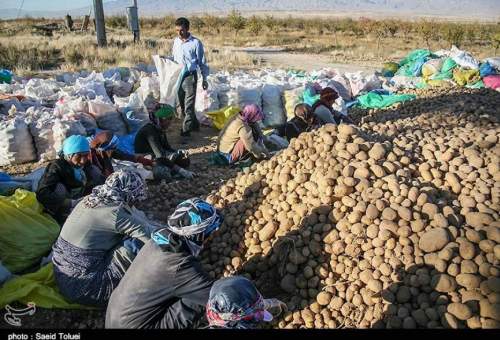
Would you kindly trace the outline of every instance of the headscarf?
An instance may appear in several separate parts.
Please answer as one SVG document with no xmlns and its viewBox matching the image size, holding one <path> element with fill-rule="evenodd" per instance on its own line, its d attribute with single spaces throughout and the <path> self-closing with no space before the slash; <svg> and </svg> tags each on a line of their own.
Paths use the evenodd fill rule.
<svg viewBox="0 0 500 340">
<path fill-rule="evenodd" d="M 242 118 L 242 119 L 245 123 L 252 124 L 257 122 L 263 120 L 264 116 L 262 110 L 258 106 L 254 104 L 249 104 L 251 105 L 246 105 L 240 114 Z"/>
<path fill-rule="evenodd" d="M 262 321 L 272 321 L 273 317 L 270 313 L 266 311 L 266 305 L 265 300 L 252 282 L 246 278 L 241 276 L 236 276 L 220 279 L 214 283 L 211 289 L 208 302 L 206 308 L 207 319 L 210 326 L 214 326 L 226 328 L 251 328 L 255 324 Z"/>
<path fill-rule="evenodd" d="M 150 120 L 156 127 L 160 128 L 160 119 L 170 118 L 174 116 L 175 112 L 175 110 L 171 105 L 165 104 L 160 108 L 160 109 L 153 113 L 150 113 L 149 116 Z"/>
<path fill-rule="evenodd" d="M 64 159 L 69 163 L 70 163 L 73 169 L 73 173 L 76 180 L 82 183 L 86 182 L 86 177 L 85 173 L 81 167 L 74 165 L 71 161 L 72 156 L 79 153 L 86 153 L 90 152 L 90 148 L 88 140 L 84 136 L 78 135 L 72 135 L 67 138 L 63 141 L 62 148 L 61 152 Z"/>
<path fill-rule="evenodd" d="M 146 185 L 139 173 L 131 170 L 119 170 L 108 177 L 103 185 L 98 186 L 93 189 L 91 194 L 87 196 L 84 200 L 86 207 L 93 208 L 104 206 L 127 204 L 133 201 L 138 201 L 146 199 Z"/>
<path fill-rule="evenodd" d="M 304 103 L 300 103 L 295 106 L 294 111 L 295 116 L 299 118 L 308 124 L 310 124 L 314 118 L 312 107 L 309 105 Z"/>
<path fill-rule="evenodd" d="M 333 89 L 330 87 L 326 87 L 320 91 L 320 100 L 325 103 L 331 101 L 335 101 L 339 96 L 337 92 Z"/>
<path fill-rule="evenodd" d="M 102 131 L 98 133 L 93 137 L 89 137 L 87 138 L 89 142 L 91 148 L 94 148 L 100 151 L 105 151 L 114 149 L 118 146 L 119 140 L 117 136 L 115 135 L 110 131 Z"/>
<path fill-rule="evenodd" d="M 90 151 L 90 147 L 86 137 L 79 135 L 72 135 L 67 138 L 63 141 L 62 148 L 62 152 L 65 157 L 80 153 L 86 153 Z"/>
<path fill-rule="evenodd" d="M 198 256 L 201 250 L 203 242 L 209 235 L 219 228 L 222 223 L 223 218 L 213 206 L 206 202 L 198 198 L 194 198 L 183 202 L 178 205 L 168 220 L 168 227 L 157 231 L 152 234 L 152 239 L 159 245 L 169 245 L 171 234 L 178 236 L 184 240 L 190 251 L 193 256 Z"/>
</svg>

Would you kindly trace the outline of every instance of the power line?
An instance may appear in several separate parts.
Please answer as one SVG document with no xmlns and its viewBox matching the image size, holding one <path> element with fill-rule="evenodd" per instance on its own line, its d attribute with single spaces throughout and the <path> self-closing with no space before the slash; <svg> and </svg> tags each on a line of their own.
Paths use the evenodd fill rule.
<svg viewBox="0 0 500 340">
<path fill-rule="evenodd" d="M 17 16 L 16 19 L 18 19 L 21 11 L 24 4 L 25 0 L 22 0 L 21 5 L 18 10 Z"/>
</svg>

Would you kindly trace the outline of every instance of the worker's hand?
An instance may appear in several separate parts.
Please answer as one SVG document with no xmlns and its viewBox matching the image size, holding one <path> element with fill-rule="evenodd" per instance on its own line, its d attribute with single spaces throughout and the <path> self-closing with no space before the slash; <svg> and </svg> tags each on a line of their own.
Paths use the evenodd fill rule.
<svg viewBox="0 0 500 340">
<path fill-rule="evenodd" d="M 275 317 L 276 317 L 285 312 L 288 310 L 287 305 L 283 302 L 275 298 L 270 298 L 272 299 L 264 299 L 264 308 Z"/>
<path fill-rule="evenodd" d="M 142 156 L 137 156 L 136 161 L 138 163 L 142 164 L 144 166 L 153 166 L 153 161 Z"/>
<path fill-rule="evenodd" d="M 202 85 L 203 90 L 207 90 L 208 88 L 208 84 L 207 80 L 203 80 Z"/>
<path fill-rule="evenodd" d="M 187 179 L 194 179 L 195 175 L 196 176 L 194 172 L 189 171 L 183 168 L 179 168 L 178 173 L 183 177 Z"/>
</svg>

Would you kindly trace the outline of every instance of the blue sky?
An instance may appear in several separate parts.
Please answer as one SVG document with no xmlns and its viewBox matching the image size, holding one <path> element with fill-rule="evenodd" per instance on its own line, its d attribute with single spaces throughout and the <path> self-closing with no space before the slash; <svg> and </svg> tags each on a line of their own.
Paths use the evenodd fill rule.
<svg viewBox="0 0 500 340">
<path fill-rule="evenodd" d="M 23 9 L 26 10 L 67 10 L 71 9 L 80 8 L 92 5 L 93 1 L 91 0 L 31 0 L 24 0 Z M 0 8 L 13 8 L 17 9 L 22 4 L 23 0 L 0 0 Z M 111 0 L 102 0 L 105 2 L 109 2 Z"/>
</svg>

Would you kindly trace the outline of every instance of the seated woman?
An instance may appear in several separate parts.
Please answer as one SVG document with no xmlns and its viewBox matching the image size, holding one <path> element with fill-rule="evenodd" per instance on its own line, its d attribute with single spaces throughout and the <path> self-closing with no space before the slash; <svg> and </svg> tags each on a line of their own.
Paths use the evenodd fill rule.
<svg viewBox="0 0 500 340">
<path fill-rule="evenodd" d="M 263 142 L 263 134 L 258 124 L 264 117 L 261 109 L 256 104 L 246 105 L 240 113 L 233 116 L 226 124 L 219 135 L 217 145 L 217 152 L 226 158 L 229 164 L 233 164 L 243 159 L 249 155 L 258 160 L 266 158 L 270 155 Z"/>
<path fill-rule="evenodd" d="M 314 115 L 312 111 L 312 107 L 310 105 L 303 103 L 299 103 L 294 109 L 294 117 L 284 125 L 277 128 L 277 132 L 280 137 L 286 138 L 289 143 L 292 138 L 297 138 L 301 133 L 305 132 L 310 131 L 314 122 Z"/>
<path fill-rule="evenodd" d="M 348 124 L 352 124 L 352 120 L 348 116 L 334 110 L 333 105 L 339 96 L 337 92 L 333 88 L 327 87 L 320 91 L 320 99 L 313 105 L 312 110 L 314 114 L 315 118 L 314 126 L 318 127 L 330 123 L 337 124 L 344 123 Z"/>
<path fill-rule="evenodd" d="M 330 123 L 336 124 L 338 123 L 335 119 L 336 113 L 333 109 L 333 105 L 338 97 L 338 93 L 333 89 L 328 86 L 320 91 L 320 99 L 312 106 L 312 110 L 314 114 L 315 118 L 315 125 L 321 126 Z"/>
<path fill-rule="evenodd" d="M 118 139 L 111 131 L 102 131 L 97 133 L 94 138 L 90 140 L 90 155 L 91 163 L 97 167 L 106 178 L 114 172 L 112 164 L 112 159 L 128 161 L 142 164 L 145 166 L 153 166 L 153 161 L 146 158 L 140 155 L 132 155 L 117 149 Z"/>
<path fill-rule="evenodd" d="M 203 317 L 211 286 L 213 282 L 204 270 L 198 257 L 203 245 L 213 232 L 217 230 L 222 222 L 222 217 L 216 209 L 205 201 L 196 198 L 180 203 L 168 220 L 168 227 L 160 229 L 154 232 L 149 242 L 144 245 L 118 286 L 113 292 L 108 304 L 105 324 L 105 328 L 160 328 L 164 329 L 177 328 L 195 328 Z"/>
<path fill-rule="evenodd" d="M 98 169 L 91 165 L 89 161 L 89 156 L 90 148 L 87 140 L 84 136 L 74 135 L 69 137 L 63 142 L 62 149 L 58 159 L 52 161 L 48 164 L 40 181 L 36 194 L 37 199 L 44 207 L 47 212 L 62 226 L 72 210 L 83 196 L 89 194 L 94 186 L 104 183 L 104 178 Z"/>
<path fill-rule="evenodd" d="M 53 261 L 55 278 L 60 291 L 69 301 L 86 305 L 105 305 L 114 289 L 124 275 L 142 244 L 148 240 L 155 226 L 136 210 L 132 208 L 133 204 L 146 198 L 146 188 L 145 183 L 139 174 L 133 171 L 126 171 L 120 170 L 109 176 L 104 184 L 97 187 L 77 205 L 68 218 L 62 229 L 59 237 L 53 247 Z"/>
<path fill-rule="evenodd" d="M 274 317 L 279 316 L 282 312 L 287 310 L 287 305 L 276 299 L 265 299 L 250 280 L 242 276 L 235 276 L 220 279 L 214 283 L 211 289 L 206 309 L 206 315 L 210 328 L 225 328 L 244 329 L 255 328 L 259 323 L 272 321 Z"/>
<path fill-rule="evenodd" d="M 168 141 L 166 131 L 170 125 L 174 117 L 175 109 L 169 105 L 165 105 L 154 113 L 150 115 L 150 122 L 140 128 L 135 137 L 134 145 L 135 153 L 142 155 L 152 155 L 156 164 L 153 170 L 156 179 L 170 179 L 172 173 L 181 175 L 182 177 L 192 179 L 195 174 L 185 169 L 190 165 L 190 161 L 186 153 L 180 150 L 176 150 L 171 147 Z"/>
</svg>

